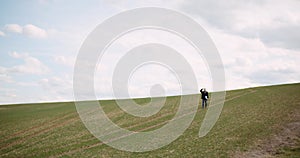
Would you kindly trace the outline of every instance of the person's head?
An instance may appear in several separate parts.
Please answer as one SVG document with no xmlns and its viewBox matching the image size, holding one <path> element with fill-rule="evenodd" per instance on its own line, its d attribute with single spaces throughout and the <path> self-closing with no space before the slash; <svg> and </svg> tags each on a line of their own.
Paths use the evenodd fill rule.
<svg viewBox="0 0 300 158">
<path fill-rule="evenodd" d="M 203 91 L 206 91 L 206 88 L 203 88 Z"/>
</svg>

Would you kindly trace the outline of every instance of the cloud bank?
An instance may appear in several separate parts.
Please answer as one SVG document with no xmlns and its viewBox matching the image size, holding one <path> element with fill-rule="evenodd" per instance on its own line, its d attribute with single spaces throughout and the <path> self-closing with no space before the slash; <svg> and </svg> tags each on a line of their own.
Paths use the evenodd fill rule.
<svg viewBox="0 0 300 158">
<path fill-rule="evenodd" d="M 129 2 L 121 1 L 97 1 L 84 5 L 78 2 L 72 2 L 71 8 L 68 1 L 53 1 L 39 4 L 36 8 L 25 7 L 19 12 L 11 12 L 6 14 L 10 19 L 1 24 L 0 39 L 3 43 L 0 48 L 1 57 L 0 62 L 0 104 L 9 103 L 73 100 L 72 83 L 73 67 L 80 46 L 90 31 L 106 19 L 122 11 L 135 8 L 152 6 L 169 8 L 183 13 L 197 21 L 208 33 L 214 41 L 222 59 L 226 76 L 226 89 L 234 89 L 288 83 L 300 82 L 300 44 L 300 1 L 294 0 L 258 0 L 248 1 L 244 0 L 238 1 L 230 0 L 226 1 L 212 0 L 175 0 L 170 3 L 162 0 L 146 1 L 133 0 Z M 121 38 L 108 48 L 104 59 L 95 71 L 95 88 L 98 99 L 113 98 L 111 81 L 114 65 L 126 51 L 146 42 L 156 42 L 165 44 L 175 49 L 186 57 L 196 73 L 199 88 L 205 87 L 211 91 L 211 80 L 204 59 L 193 54 L 193 50 L 172 35 L 168 35 L 161 32 L 141 31 Z M 177 80 L 170 72 L 156 65 L 150 65 L 136 71 L 129 80 L 129 93 L 134 97 L 148 96 L 152 85 L 161 82 L 167 95 L 178 94 L 179 89 Z M 25 23 L 16 18 L 25 13 L 32 12 Z M 46 8 L 48 12 L 41 12 L 42 8 Z M 49 24 L 54 30 L 46 29 Z M 56 8 L 64 8 L 59 10 Z"/>
<path fill-rule="evenodd" d="M 32 38 L 39 39 L 43 39 L 47 38 L 48 34 L 47 31 L 32 24 L 28 24 L 23 26 L 21 26 L 17 24 L 9 24 L 5 25 L 5 30 L 8 32 L 19 34 L 21 34 L 27 37 Z"/>
</svg>

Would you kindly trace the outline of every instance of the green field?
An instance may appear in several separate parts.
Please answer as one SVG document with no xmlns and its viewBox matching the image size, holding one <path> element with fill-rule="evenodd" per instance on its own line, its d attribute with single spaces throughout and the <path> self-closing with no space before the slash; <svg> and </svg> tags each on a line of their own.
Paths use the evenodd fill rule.
<svg viewBox="0 0 300 158">
<path fill-rule="evenodd" d="M 170 144 L 157 150 L 141 153 L 136 153 L 120 151 L 103 144 L 97 139 L 90 134 L 81 121 L 77 113 L 74 103 L 70 102 L 58 103 L 29 104 L 15 105 L 0 105 L 0 134 L 1 138 L 0 143 L 0 157 L 245 157 L 255 156 L 260 157 L 266 156 L 283 157 L 300 157 L 300 84 L 285 85 L 262 87 L 230 91 L 227 92 L 225 104 L 219 119 L 208 135 L 202 138 L 198 138 L 198 132 L 206 111 L 199 106 L 196 116 L 190 127 L 176 140 Z M 114 100 L 100 101 L 106 113 L 112 121 L 124 128 L 134 131 L 147 131 L 156 129 L 162 126 L 175 115 L 180 97 L 168 97 L 166 104 L 159 113 L 147 118 L 138 118 L 127 114 L 119 109 Z M 151 99 L 148 98 L 144 99 L 138 99 L 135 101 L 141 104 L 148 102 Z"/>
</svg>

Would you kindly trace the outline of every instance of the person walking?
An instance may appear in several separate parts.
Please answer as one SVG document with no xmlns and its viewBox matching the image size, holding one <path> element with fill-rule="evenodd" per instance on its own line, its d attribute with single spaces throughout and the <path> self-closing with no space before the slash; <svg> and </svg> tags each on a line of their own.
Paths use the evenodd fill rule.
<svg viewBox="0 0 300 158">
<path fill-rule="evenodd" d="M 202 104 L 202 108 L 206 108 L 207 106 L 207 101 L 209 97 L 208 93 L 205 88 L 203 88 L 200 90 L 201 94 Z"/>
</svg>

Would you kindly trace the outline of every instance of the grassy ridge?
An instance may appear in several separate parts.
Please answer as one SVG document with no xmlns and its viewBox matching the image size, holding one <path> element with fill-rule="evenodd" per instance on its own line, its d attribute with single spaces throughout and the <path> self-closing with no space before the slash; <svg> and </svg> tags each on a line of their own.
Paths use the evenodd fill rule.
<svg viewBox="0 0 300 158">
<path fill-rule="evenodd" d="M 12 105 L 7 105 L 0 106 L 0 157 L 87 157 L 118 157 L 122 156 L 127 157 L 163 157 L 167 156 L 172 157 L 231 157 L 237 151 L 247 151 L 257 142 L 268 138 L 274 133 L 279 132 L 278 127 L 287 123 L 299 121 L 300 107 L 300 84 L 287 85 L 253 88 L 227 92 L 226 101 L 221 115 L 214 127 L 206 137 L 202 138 L 198 138 L 199 128 L 204 117 L 206 111 L 199 108 L 196 116 L 190 127 L 178 139 L 167 146 L 154 151 L 142 153 L 135 153 L 120 151 L 112 148 L 100 142 L 89 133 L 80 120 L 75 108 L 74 103 L 55 103 Z M 104 110 L 112 121 L 124 128 L 135 131 L 146 131 L 156 129 L 162 126 L 176 114 L 179 97 L 168 97 L 166 104 L 159 113 L 147 118 L 137 118 L 127 114 L 118 108 L 115 101 L 111 100 L 105 101 L 100 101 L 103 106 Z M 285 149 L 278 157 L 292 156 L 299 157 L 299 150 L 295 150 Z M 149 98 L 144 99 L 137 99 L 136 102 L 141 104 L 149 102 Z"/>
</svg>

